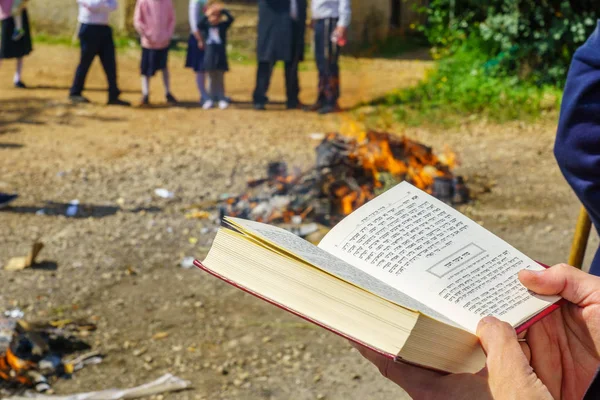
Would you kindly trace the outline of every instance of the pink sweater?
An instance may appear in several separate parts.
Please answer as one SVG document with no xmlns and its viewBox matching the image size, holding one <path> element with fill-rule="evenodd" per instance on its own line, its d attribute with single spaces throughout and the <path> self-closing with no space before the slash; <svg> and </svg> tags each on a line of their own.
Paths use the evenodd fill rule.
<svg viewBox="0 0 600 400">
<path fill-rule="evenodd" d="M 0 20 L 3 20 L 9 18 L 12 14 L 12 12 L 13 0 L 0 0 Z"/>
<path fill-rule="evenodd" d="M 154 49 L 163 49 L 169 46 L 175 27 L 175 14 L 172 0 L 137 0 L 134 16 L 134 27 L 141 37 L 141 43 L 143 48 Z"/>
</svg>

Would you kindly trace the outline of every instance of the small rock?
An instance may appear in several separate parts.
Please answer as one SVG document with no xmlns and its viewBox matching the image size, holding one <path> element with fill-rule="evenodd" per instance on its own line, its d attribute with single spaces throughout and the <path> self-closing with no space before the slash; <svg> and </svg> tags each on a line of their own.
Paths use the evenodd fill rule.
<svg viewBox="0 0 600 400">
<path fill-rule="evenodd" d="M 141 348 L 133 351 L 133 355 L 137 357 L 138 357 L 144 354 L 147 350 L 146 348 Z"/>
</svg>

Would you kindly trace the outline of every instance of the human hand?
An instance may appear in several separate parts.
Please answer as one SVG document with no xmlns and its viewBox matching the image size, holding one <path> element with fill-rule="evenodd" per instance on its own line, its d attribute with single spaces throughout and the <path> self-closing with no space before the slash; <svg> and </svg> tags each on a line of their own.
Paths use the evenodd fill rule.
<svg viewBox="0 0 600 400">
<path fill-rule="evenodd" d="M 486 355 L 486 366 L 488 378 L 488 385 L 493 399 L 515 399 L 550 400 L 554 399 L 549 390 L 540 379 L 530 364 L 531 353 L 526 343 L 520 344 L 515 331 L 512 326 L 493 317 L 486 317 L 479 322 L 477 332 Z"/>
<path fill-rule="evenodd" d="M 526 334 L 528 343 L 519 343 L 512 327 L 493 318 L 486 318 L 479 325 L 478 332 L 483 346 L 487 353 L 487 368 L 476 374 L 442 374 L 395 362 L 364 347 L 356 346 L 363 356 L 376 365 L 383 375 L 403 388 L 413 397 L 419 399 L 442 399 L 497 398 L 582 399 L 600 365 L 600 304 L 600 278 L 589 275 L 565 264 L 561 264 L 540 272 L 520 271 L 519 278 L 524 286 L 540 295 L 559 295 L 570 302 L 530 327 Z"/>
<path fill-rule="evenodd" d="M 339 42 L 345 42 L 347 39 L 347 28 L 345 27 L 339 26 L 338 25 L 334 31 L 333 35 L 337 38 Z"/>
<path fill-rule="evenodd" d="M 201 34 L 197 31 L 193 33 L 193 34 L 197 42 L 197 45 L 200 50 L 203 50 L 205 46 L 204 41 Z"/>
<path fill-rule="evenodd" d="M 476 374 L 445 374 L 425 369 L 400 362 L 396 362 L 368 348 L 353 343 L 353 345 L 363 356 L 377 367 L 382 375 L 404 389 L 412 398 L 420 400 L 469 400 L 473 399 L 484 400 L 493 400 L 488 385 L 487 371 L 485 369 Z"/>
<path fill-rule="evenodd" d="M 543 271 L 535 272 L 526 270 L 520 272 L 519 277 L 522 284 L 530 290 L 541 295 L 560 295 L 569 302 L 531 327 L 527 333 L 527 342 L 532 354 L 531 365 L 541 382 L 545 384 L 554 398 L 567 399 L 582 399 L 600 364 L 600 278 L 592 276 L 564 263 Z"/>
</svg>

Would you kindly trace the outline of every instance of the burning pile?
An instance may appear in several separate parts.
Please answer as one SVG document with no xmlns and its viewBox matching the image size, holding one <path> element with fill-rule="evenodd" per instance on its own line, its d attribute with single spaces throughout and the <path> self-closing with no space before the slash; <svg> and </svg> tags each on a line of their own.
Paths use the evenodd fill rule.
<svg viewBox="0 0 600 400">
<path fill-rule="evenodd" d="M 430 147 L 403 137 L 396 137 L 388 133 L 371 131 L 358 138 L 347 137 L 336 133 L 328 133 L 316 149 L 317 163 L 308 171 L 289 171 L 285 162 L 276 162 L 269 164 L 266 178 L 248 181 L 248 190 L 240 195 L 222 199 L 220 210 L 221 218 L 226 215 L 275 224 L 299 224 L 308 221 L 317 222 L 327 226 L 332 226 L 377 195 L 405 180 L 435 196 L 446 203 L 455 205 L 468 202 L 469 194 L 462 178 L 453 175 L 452 170 L 456 163 L 456 156 L 449 150 L 437 156 Z"/>
</svg>

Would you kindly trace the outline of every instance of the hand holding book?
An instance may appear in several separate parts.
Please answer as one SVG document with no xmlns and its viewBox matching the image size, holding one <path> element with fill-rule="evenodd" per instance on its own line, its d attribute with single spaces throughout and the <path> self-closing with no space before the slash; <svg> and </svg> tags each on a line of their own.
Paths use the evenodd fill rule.
<svg viewBox="0 0 600 400">
<path fill-rule="evenodd" d="M 542 266 L 449 206 L 407 183 L 402 183 L 358 209 L 333 228 L 317 247 L 280 228 L 235 218 L 225 218 L 227 227 L 220 230 L 205 261 L 196 261 L 197 266 L 235 286 L 339 335 L 366 346 L 388 358 L 401 360 L 436 370 L 454 373 L 479 371 L 485 364 L 485 355 L 476 336 L 477 323 L 485 316 L 494 316 L 521 330 L 558 308 L 555 304 L 561 297 L 533 294 L 518 282 L 518 272 L 525 269 L 535 271 L 544 270 Z"/>
<path fill-rule="evenodd" d="M 567 301 L 560 310 L 533 324 L 526 333 L 526 342 L 519 343 L 513 327 L 494 318 L 486 318 L 480 322 L 477 333 L 487 354 L 486 368 L 475 374 L 444 374 L 393 361 L 362 346 L 355 346 L 365 358 L 377 366 L 383 375 L 403 388 L 414 398 L 442 397 L 449 400 L 467 398 L 489 399 L 522 398 L 548 399 L 559 398 L 566 394 L 575 399 L 583 399 L 600 365 L 600 279 L 566 265 L 558 265 L 547 270 L 538 272 L 522 271 L 519 275 L 520 282 L 531 291 L 544 295 L 560 295 Z M 589 398 L 600 393 L 592 393 L 590 387 Z"/>
</svg>

